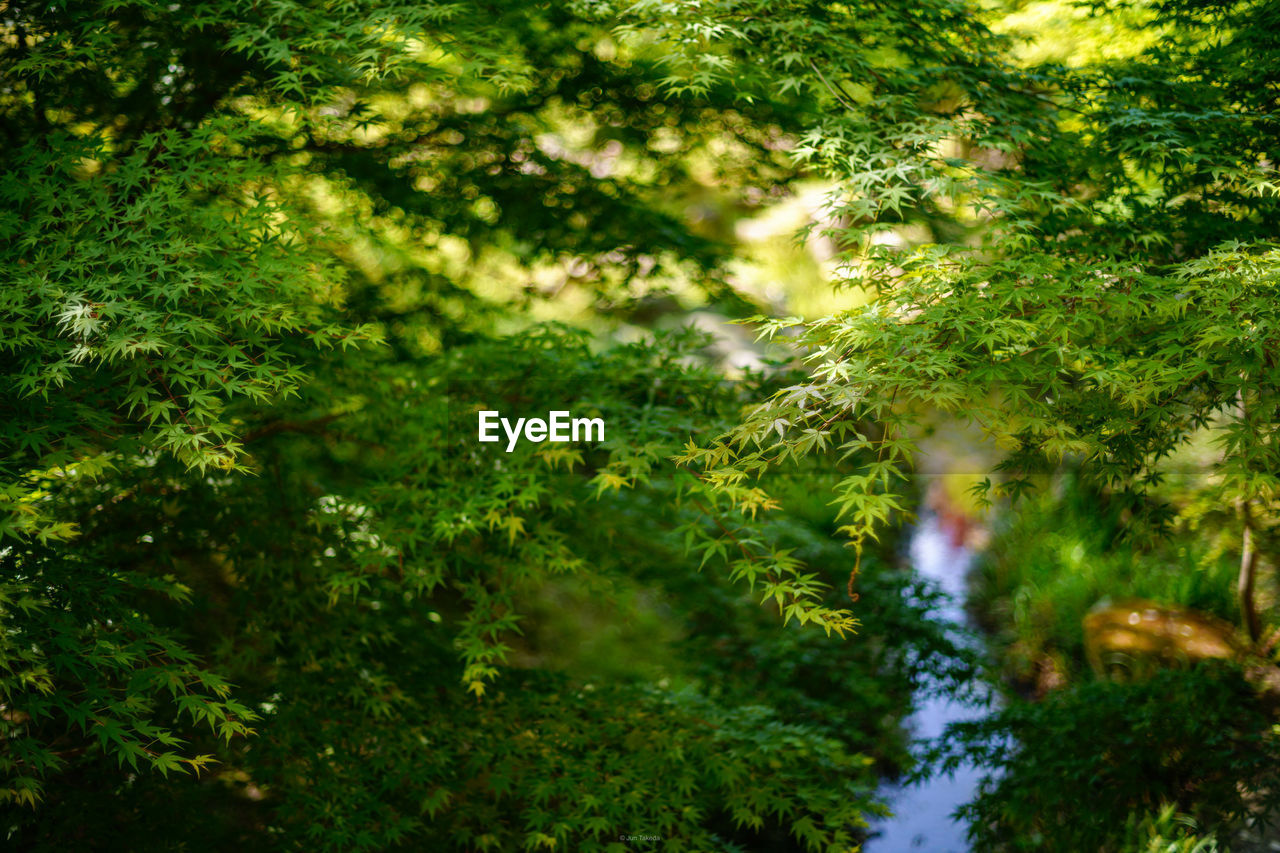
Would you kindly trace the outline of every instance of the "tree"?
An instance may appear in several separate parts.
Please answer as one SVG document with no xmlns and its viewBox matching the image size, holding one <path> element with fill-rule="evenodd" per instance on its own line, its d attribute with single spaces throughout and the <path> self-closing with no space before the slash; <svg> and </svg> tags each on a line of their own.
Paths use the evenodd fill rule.
<svg viewBox="0 0 1280 853">
<path fill-rule="evenodd" d="M 1221 500 L 1239 507 L 1245 542 L 1268 550 L 1275 513 L 1275 47 L 1274 2 L 1158 3 L 1128 14 L 1158 38 L 1136 55 L 1080 67 L 1021 67 L 970 8 L 941 0 L 890 8 L 801 2 L 426 4 L 286 0 L 186 5 L 139 2 L 10 4 L 5 25 L 0 235 L 3 373 L 0 692 L 8 841 L 29 848 L 152 844 L 363 849 L 619 849 L 619 835 L 660 834 L 669 848 L 847 849 L 874 805 L 872 765 L 901 763 L 893 728 L 919 661 L 943 642 L 866 545 L 900 508 L 917 414 L 931 407 L 977 419 L 1009 448 L 1005 492 L 1054 459 L 1075 454 L 1113 483 L 1136 489 L 1159 478 L 1158 462 L 1204 428 L 1222 433 Z M 729 228 L 685 215 L 686 201 L 709 194 L 699 168 L 727 189 L 720 208 L 749 204 L 733 191 L 818 175 L 834 182 L 829 230 L 844 251 L 844 279 L 875 294 L 865 309 L 809 323 L 761 318 L 765 336 L 790 331 L 810 359 L 732 384 L 703 356 L 704 340 L 644 329 L 658 295 L 686 298 L 741 318 L 761 310 L 722 282 Z M 498 402 L 534 413 L 561 407 L 606 413 L 614 431 L 600 447 L 486 453 L 470 439 L 474 413 Z M 618 631 L 622 612 L 655 629 L 613 647 L 666 649 L 662 679 L 631 658 L 610 673 L 555 633 L 590 621 L 605 601 Z M 812 495 L 830 482 L 866 571 L 856 590 L 878 604 L 855 612 L 831 582 L 850 572 Z M 623 318 L 641 343 L 585 338 Z M 1255 562 L 1246 544 L 1242 575 L 1246 617 Z M 787 461 L 800 478 L 758 480 Z M 530 619 L 566 601 L 573 617 Z M 559 314 L 579 329 L 529 322 Z"/>
<path fill-rule="evenodd" d="M 1040 703 L 1016 703 L 981 720 L 958 723 L 944 749 L 944 764 L 973 763 L 1006 771 L 986 779 L 963 810 L 976 844 L 991 850 L 1089 850 L 1210 849 L 1216 839 L 1227 849 L 1233 831 L 1249 817 L 1272 814 L 1277 745 L 1270 733 L 1271 717 L 1254 689 L 1229 668 L 1209 667 L 1191 670 L 1165 670 L 1136 683 L 1095 682 L 1071 691 L 1056 691 Z M 1142 819 L 1164 811 L 1178 815 L 1176 820 L 1165 819 L 1170 837 L 1201 835 L 1176 845 L 1172 837 L 1159 846 L 1139 837 Z M 1106 797 L 1080 798 L 1081 783 L 1107 791 Z M 1192 708 L 1195 713 L 1170 713 L 1170 708 Z"/>
<path fill-rule="evenodd" d="M 1277 302 L 1276 78 L 1280 64 L 1274 24 L 1280 7 L 1267 2 L 1161 3 L 1130 7 L 1135 55 L 1076 67 L 1011 65 L 995 52 L 1000 40 L 955 27 L 969 60 L 925 68 L 893 56 L 882 68 L 854 63 L 832 66 L 810 45 L 794 48 L 813 63 L 796 62 L 782 44 L 765 54 L 779 67 L 795 67 L 799 85 L 828 89 L 833 115 L 805 137 L 797 153 L 839 182 L 831 203 L 849 284 L 874 294 L 864 309 L 809 322 L 760 318 L 761 335 L 789 334 L 806 355 L 810 379 L 769 399 L 719 442 L 683 457 L 713 480 L 724 465 L 748 477 L 832 444 L 845 452 L 872 452 L 875 460 L 840 483 L 835 497 L 848 522 L 844 530 L 860 548 L 902 504 L 901 488 L 912 461 L 921 413 L 938 410 L 977 423 L 1007 452 L 996 493 L 1017 495 L 1046 467 L 1074 458 L 1110 487 L 1139 492 L 1161 479 L 1160 463 L 1208 430 L 1222 449 L 1207 486 L 1224 506 L 1237 508 L 1241 533 L 1240 598 L 1243 624 L 1255 640 L 1260 629 L 1254 594 L 1258 542 L 1271 543 L 1277 511 Z M 722 33 L 726 52 L 772 42 L 761 33 L 819 32 L 798 7 L 792 20 L 766 16 Z M 739 6 L 727 3 L 702 14 L 731 16 Z"/>
<path fill-rule="evenodd" d="M 689 172 L 708 160 L 727 187 L 785 183 L 797 174 L 779 140 L 809 109 L 794 97 L 743 103 L 725 86 L 683 99 L 662 95 L 668 44 L 614 39 L 610 9 L 597 5 L 283 2 L 11 4 L 5 26 L 0 236 L 3 370 L 0 673 L 0 764 L 8 843 L 25 848 L 120 847 L 367 849 L 620 849 L 619 834 L 662 835 L 670 849 L 848 849 L 875 803 L 875 769 L 905 760 L 892 720 L 904 710 L 916 661 L 941 642 L 900 578 L 879 576 L 883 605 L 860 628 L 875 643 L 843 645 L 795 621 L 847 632 L 856 622 L 829 591 L 843 560 L 823 535 L 822 511 L 757 520 L 706 515 L 716 497 L 667 462 L 690 437 L 728 429 L 743 402 L 787 381 L 785 372 L 729 384 L 702 355 L 705 340 L 678 334 L 600 348 L 577 330 L 528 322 L 555 300 L 530 282 L 549 274 L 586 305 L 584 325 L 603 325 L 611 310 L 636 320 L 664 279 L 733 315 L 756 310 L 719 281 L 724 235 L 683 215 L 683 200 L 706 190 Z M 538 413 L 559 407 L 607 413 L 611 437 L 599 447 L 487 453 L 473 441 L 475 412 L 498 402 Z M 606 607 L 609 628 L 630 618 L 672 626 L 629 645 L 667 650 L 666 682 L 630 659 L 623 677 L 557 644 L 555 632 Z M 568 599 L 575 612 L 539 622 L 526 615 Z"/>
</svg>

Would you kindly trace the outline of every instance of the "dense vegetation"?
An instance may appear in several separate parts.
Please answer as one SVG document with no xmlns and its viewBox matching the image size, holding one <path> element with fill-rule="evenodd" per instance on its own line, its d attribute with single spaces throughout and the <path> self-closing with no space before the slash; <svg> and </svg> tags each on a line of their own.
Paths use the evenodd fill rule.
<svg viewBox="0 0 1280 853">
<path fill-rule="evenodd" d="M 9 2 L 0 18 L 0 262 L 0 799 L 6 843 L 16 849 L 852 850 L 883 809 L 877 783 L 912 766 L 900 725 L 915 687 L 970 678 L 967 657 L 926 614 L 934 593 L 896 567 L 896 529 L 911 514 L 917 442 L 953 420 L 976 422 L 1000 454 L 978 491 L 1007 513 L 974 589 L 1003 668 L 1021 684 L 1047 659 L 1061 675 L 1037 696 L 954 732 L 938 754 L 999 770 L 966 809 L 980 849 L 1207 849 L 1271 813 L 1277 748 L 1268 698 L 1271 560 L 1280 508 L 1280 245 L 1276 244 L 1280 3 L 1264 0 L 975 6 L 944 0 L 892 5 L 745 0 L 540 2 Z M 1241 625 L 1235 660 L 1119 676 L 1088 663 L 1081 621 L 1100 600 L 1127 595 L 1209 611 Z M 475 441 L 480 410 L 535 416 L 559 409 L 605 420 L 604 442 L 505 448 Z M 743 233 L 817 187 L 807 243 L 752 248 Z M 1082 473 L 1074 485 L 1016 505 L 1064 461 Z M 752 324 L 760 344 L 738 338 L 728 319 Z"/>
</svg>

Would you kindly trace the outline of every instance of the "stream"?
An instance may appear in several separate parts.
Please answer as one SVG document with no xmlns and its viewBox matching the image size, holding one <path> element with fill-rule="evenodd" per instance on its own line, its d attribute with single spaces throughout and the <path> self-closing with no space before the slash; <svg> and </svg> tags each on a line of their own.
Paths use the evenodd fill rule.
<svg viewBox="0 0 1280 853">
<path fill-rule="evenodd" d="M 966 839 L 966 825 L 951 818 L 952 812 L 972 798 L 982 773 L 973 766 L 962 766 L 951 776 L 935 776 L 912 786 L 888 786 L 882 791 L 894 813 L 893 817 L 872 823 L 872 835 L 862 848 L 867 853 L 968 853 L 971 849 Z M 964 544 L 957 544 L 938 516 L 932 513 L 922 516 L 910 539 L 909 558 L 917 573 L 938 585 L 946 594 L 946 602 L 932 614 L 938 619 L 958 624 L 966 623 L 964 608 L 967 573 L 975 555 Z M 949 723 L 981 717 L 987 710 L 957 701 L 945 695 L 927 692 L 905 724 L 917 741 L 937 738 Z"/>
</svg>

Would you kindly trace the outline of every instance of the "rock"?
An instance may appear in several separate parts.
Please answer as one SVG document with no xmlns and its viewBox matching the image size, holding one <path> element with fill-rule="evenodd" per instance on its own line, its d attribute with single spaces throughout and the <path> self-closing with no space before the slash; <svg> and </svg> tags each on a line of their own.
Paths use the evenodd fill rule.
<svg viewBox="0 0 1280 853">
<path fill-rule="evenodd" d="M 1141 676 L 1159 667 L 1184 666 L 1211 659 L 1243 660 L 1248 647 L 1233 625 L 1212 615 L 1142 599 L 1130 599 L 1117 602 L 1100 602 L 1083 619 L 1086 654 L 1091 666 L 1097 674 Z"/>
</svg>

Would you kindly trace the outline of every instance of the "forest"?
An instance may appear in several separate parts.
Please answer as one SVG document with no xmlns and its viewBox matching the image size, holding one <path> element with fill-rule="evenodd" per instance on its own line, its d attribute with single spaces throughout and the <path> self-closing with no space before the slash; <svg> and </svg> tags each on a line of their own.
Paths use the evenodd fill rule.
<svg viewBox="0 0 1280 853">
<path fill-rule="evenodd" d="M 0 16 L 0 848 L 17 851 L 637 851 L 771 853 L 1263 853 L 1280 843 L 1280 0 L 2 0 Z"/>
</svg>

